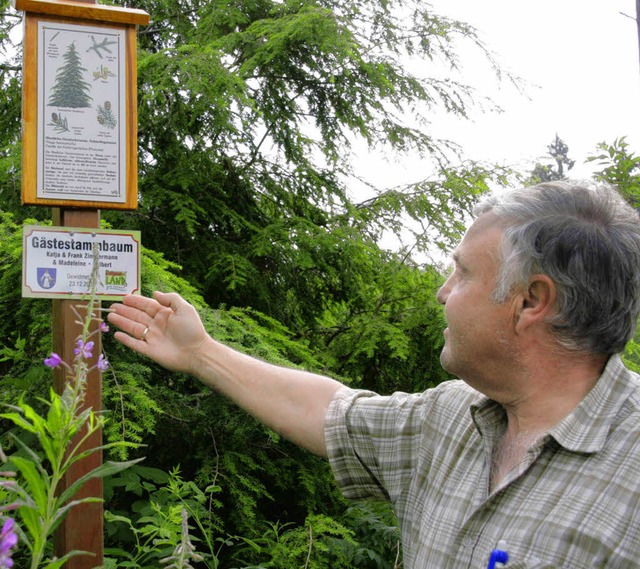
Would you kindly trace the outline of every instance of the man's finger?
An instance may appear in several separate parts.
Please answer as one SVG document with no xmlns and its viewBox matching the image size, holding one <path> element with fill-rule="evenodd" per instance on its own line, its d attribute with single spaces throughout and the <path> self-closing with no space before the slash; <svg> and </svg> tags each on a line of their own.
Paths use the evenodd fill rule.
<svg viewBox="0 0 640 569">
<path fill-rule="evenodd" d="M 187 303 L 178 293 L 164 293 L 156 290 L 153 294 L 155 300 L 164 307 L 171 308 L 174 312 L 182 305 Z"/>
<path fill-rule="evenodd" d="M 122 305 L 135 308 L 147 314 L 152 318 L 154 318 L 158 311 L 163 307 L 154 299 L 139 295 L 126 295 L 122 301 Z"/>
<path fill-rule="evenodd" d="M 115 339 L 120 342 L 127 347 L 132 349 L 137 352 L 143 355 L 148 355 L 149 351 L 149 346 L 146 341 L 138 339 L 129 334 L 122 331 L 116 331 L 114 335 Z"/>
<path fill-rule="evenodd" d="M 121 324 L 125 324 L 125 320 L 128 320 L 142 324 L 147 325 L 153 320 L 147 313 L 137 308 L 121 304 L 112 305 L 112 310 L 108 316 L 109 321 L 121 328 L 122 328 Z"/>
</svg>

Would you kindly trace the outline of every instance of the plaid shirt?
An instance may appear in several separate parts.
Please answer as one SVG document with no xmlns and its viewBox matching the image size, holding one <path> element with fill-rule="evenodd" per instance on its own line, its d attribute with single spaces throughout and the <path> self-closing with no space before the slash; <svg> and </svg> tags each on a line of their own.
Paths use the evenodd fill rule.
<svg viewBox="0 0 640 569">
<path fill-rule="evenodd" d="M 489 495 L 489 465 L 493 447 L 507 423 L 503 408 L 460 381 L 450 381 L 420 394 L 397 393 L 389 397 L 341 387 L 328 409 L 325 427 L 325 439 L 332 469 L 346 497 L 353 499 L 373 498 L 390 500 L 398 516 L 404 547 L 405 569 L 486 569 L 492 549 L 504 539 L 509 556 L 508 569 L 554 568 L 577 569 L 604 567 L 619 569 L 640 567 L 640 377 L 626 369 L 618 356 L 611 357 L 599 381 L 576 409 L 528 450 L 527 458 Z"/>
</svg>

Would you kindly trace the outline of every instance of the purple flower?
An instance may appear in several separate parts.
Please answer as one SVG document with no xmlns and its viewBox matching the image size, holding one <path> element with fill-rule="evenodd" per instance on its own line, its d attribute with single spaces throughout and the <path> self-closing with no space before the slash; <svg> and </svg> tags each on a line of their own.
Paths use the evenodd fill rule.
<svg viewBox="0 0 640 569">
<path fill-rule="evenodd" d="M 15 521 L 11 518 L 7 518 L 0 531 L 0 569 L 9 569 L 13 567 L 14 563 L 11 558 L 13 551 L 12 551 L 16 546 L 18 542 L 18 536 L 15 527 Z"/>
<path fill-rule="evenodd" d="M 104 372 L 105 371 L 109 368 L 109 363 L 108 361 L 103 354 L 100 354 L 99 359 L 98 357 L 97 367 L 100 371 Z"/>
<path fill-rule="evenodd" d="M 106 333 L 109 331 L 109 327 L 106 322 L 102 321 L 100 324 L 99 329 L 101 332 Z"/>
<path fill-rule="evenodd" d="M 56 353 L 52 352 L 49 358 L 44 359 L 44 363 L 47 367 L 54 368 L 58 367 L 61 363 L 62 365 L 62 360 L 60 356 Z"/>
<path fill-rule="evenodd" d="M 85 343 L 80 339 L 77 342 L 77 346 L 74 350 L 74 354 L 84 359 L 91 359 L 92 355 L 92 350 L 94 346 L 94 341 L 89 341 Z"/>
</svg>

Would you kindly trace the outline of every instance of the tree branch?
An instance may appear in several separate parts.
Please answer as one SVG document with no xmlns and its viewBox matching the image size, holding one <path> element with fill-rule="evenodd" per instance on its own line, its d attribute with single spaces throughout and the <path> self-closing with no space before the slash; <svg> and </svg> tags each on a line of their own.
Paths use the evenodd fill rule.
<svg viewBox="0 0 640 569">
<path fill-rule="evenodd" d="M 22 71 L 22 65 L 18 65 L 0 64 L 0 71 L 5 71 L 3 72 L 10 71 Z"/>
</svg>

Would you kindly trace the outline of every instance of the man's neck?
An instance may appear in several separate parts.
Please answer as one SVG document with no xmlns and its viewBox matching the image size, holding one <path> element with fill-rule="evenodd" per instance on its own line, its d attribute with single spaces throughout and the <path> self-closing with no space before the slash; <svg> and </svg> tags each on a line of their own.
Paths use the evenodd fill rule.
<svg viewBox="0 0 640 569">
<path fill-rule="evenodd" d="M 508 420 L 507 435 L 516 439 L 524 433 L 544 433 L 562 420 L 572 412 L 596 384 L 608 360 L 608 356 L 586 354 L 564 353 L 557 357 L 532 359 L 524 381 L 515 382 L 516 390 L 500 402 L 506 410 Z"/>
<path fill-rule="evenodd" d="M 570 414 L 591 390 L 597 382 L 606 364 L 607 357 L 584 356 L 576 357 L 572 355 L 550 365 L 540 365 L 538 369 L 527 374 L 527 380 L 516 384 L 524 386 L 520 395 L 514 393 L 512 398 L 501 402 L 507 414 L 507 427 L 493 449 L 490 473 L 490 493 L 498 488 L 502 482 L 527 456 L 527 451 L 553 427 Z"/>
</svg>

